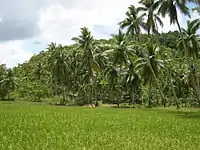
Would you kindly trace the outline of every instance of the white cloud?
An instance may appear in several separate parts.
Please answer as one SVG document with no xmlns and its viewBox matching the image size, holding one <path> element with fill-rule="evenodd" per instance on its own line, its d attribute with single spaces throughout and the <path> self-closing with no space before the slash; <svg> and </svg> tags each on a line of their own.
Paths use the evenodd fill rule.
<svg viewBox="0 0 200 150">
<path fill-rule="evenodd" d="M 23 42 L 19 41 L 11 41 L 13 42 L 1 43 L 0 46 L 0 64 L 7 64 L 7 67 L 12 67 L 18 64 L 18 63 L 22 63 L 30 58 L 30 57 L 34 54 L 23 49 Z"/>
<path fill-rule="evenodd" d="M 63 1 L 62 0 L 56 4 L 50 6 L 45 8 L 40 11 L 40 20 L 39 24 L 42 34 L 41 36 L 44 41 L 48 42 L 52 41 L 64 44 L 72 43 L 71 38 L 80 34 L 80 28 L 86 26 L 91 30 L 93 35 L 97 38 L 102 38 L 109 37 L 110 34 L 117 32 L 118 28 L 118 23 L 125 18 L 125 13 L 130 5 L 139 6 L 138 1 L 140 0 L 124 0 L 123 3 L 120 1 L 112 0 L 106 1 L 108 0 L 103 0 L 99 1 L 95 0 L 84 0 L 84 2 L 80 2 L 79 0 L 73 0 Z M 177 30 L 177 25 L 170 25 L 170 20 L 166 15 L 166 18 L 161 18 L 164 24 L 163 28 L 159 27 L 159 32 L 165 32 Z M 186 17 L 182 15 L 178 12 L 180 23 L 182 26 L 186 26 Z"/>
<path fill-rule="evenodd" d="M 80 32 L 80 28 L 86 26 L 91 30 L 93 35 L 97 38 L 102 38 L 108 35 L 103 34 L 101 30 L 96 30 L 95 27 L 98 26 L 111 29 L 110 34 L 117 31 L 118 28 L 117 23 L 123 19 L 128 6 L 132 5 L 138 5 L 137 1 L 133 2 L 132 0 L 124 0 L 122 4 L 121 1 L 109 0 L 110 1 L 104 0 L 98 1 L 88 0 L 83 1 L 85 2 L 80 2 L 75 3 L 74 1 L 70 0 L 65 4 L 58 3 L 55 5 L 50 6 L 42 10 L 41 9 L 40 21 L 39 25 L 42 33 L 42 37 L 47 41 L 56 41 L 60 43 L 70 43 L 71 38 L 78 35 Z"/>
</svg>

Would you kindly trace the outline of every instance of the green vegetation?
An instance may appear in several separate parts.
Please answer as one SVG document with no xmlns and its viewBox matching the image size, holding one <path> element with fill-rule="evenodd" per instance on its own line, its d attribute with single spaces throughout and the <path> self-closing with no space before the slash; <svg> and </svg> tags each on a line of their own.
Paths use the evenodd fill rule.
<svg viewBox="0 0 200 150">
<path fill-rule="evenodd" d="M 199 1 L 193 0 L 141 0 L 138 8 L 132 5 L 128 9 L 126 13 L 126 18 L 119 23 L 119 33 L 111 35 L 110 39 L 95 39 L 89 29 L 85 27 L 81 28 L 80 36 L 72 38 L 75 43 L 71 45 L 62 45 L 51 42 L 46 49 L 42 51 L 38 54 L 33 56 L 30 60 L 11 69 L 6 68 L 3 64 L 0 67 L 0 99 L 5 100 L 14 100 L 58 103 L 62 105 L 79 106 L 87 105 L 92 103 L 97 106 L 101 103 L 106 104 L 114 104 L 118 107 L 123 104 L 127 104 L 142 107 L 161 107 L 176 106 L 178 109 L 183 106 L 188 107 L 200 107 L 200 69 L 199 62 L 200 38 L 199 34 L 200 24 L 200 18 L 193 20 L 188 20 L 186 29 L 182 28 L 179 22 L 178 10 L 186 16 L 190 16 L 190 11 L 199 11 Z M 160 33 L 160 30 L 164 25 L 162 21 L 162 17 L 169 17 L 171 24 L 177 25 L 178 31 L 171 31 L 167 33 Z M 187 6 L 188 2 L 195 4 L 193 9 Z"/>
<path fill-rule="evenodd" d="M 26 149 L 111 149 L 200 149 L 200 111 L 194 108 L 200 108 L 200 18 L 187 20 L 187 28 L 182 28 L 179 22 L 178 10 L 186 16 L 190 16 L 191 11 L 199 12 L 199 0 L 141 0 L 138 8 L 132 5 L 127 9 L 126 18 L 119 23 L 119 32 L 111 35 L 109 39 L 95 39 L 90 31 L 87 27 L 83 27 L 79 36 L 72 38 L 75 44 L 69 45 L 61 45 L 53 42 L 48 45 L 46 49 L 35 55 L 28 61 L 18 65 L 13 68 L 8 68 L 3 64 L 0 65 L 0 100 L 5 101 L 16 101 L 14 102 L 0 102 L 0 149 Z M 179 31 L 170 31 L 167 33 L 160 33 L 163 26 L 162 17 L 169 17 L 171 24 L 177 25 Z M 192 9 L 188 8 L 187 3 L 192 3 L 196 6 Z M 98 107 L 105 105 L 113 108 Z M 32 102 L 37 102 L 38 105 L 33 105 Z M 97 108 L 86 108 L 92 106 Z M 50 103 L 54 105 L 46 105 Z"/>
<path fill-rule="evenodd" d="M 68 107 L 40 105 L 31 105 L 16 103 L 1 103 L 0 108 L 0 149 L 13 149 L 17 150 L 26 149 L 156 149 L 199 149 L 200 145 L 199 141 L 200 139 L 200 112 L 195 110 L 176 111 L 172 109 L 126 109 L 92 108 Z"/>
</svg>

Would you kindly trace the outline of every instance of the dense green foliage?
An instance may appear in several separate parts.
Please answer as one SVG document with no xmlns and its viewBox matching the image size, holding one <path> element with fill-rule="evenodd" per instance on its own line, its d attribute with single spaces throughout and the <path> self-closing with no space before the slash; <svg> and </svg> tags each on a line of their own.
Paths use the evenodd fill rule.
<svg viewBox="0 0 200 150">
<path fill-rule="evenodd" d="M 100 149 L 158 149 L 199 149 L 200 145 L 199 141 L 200 139 L 200 119 L 199 121 L 200 112 L 195 110 L 185 111 L 177 111 L 168 109 L 164 110 L 155 109 L 130 109 L 84 108 L 57 107 L 41 105 L 31 105 L 15 103 L 9 104 L 0 104 L 0 149 L 13 149 L 17 150 L 26 149 Z"/>
<path fill-rule="evenodd" d="M 79 36 L 72 39 L 76 44 L 70 45 L 58 45 L 54 43 L 49 44 L 46 50 L 37 55 L 34 55 L 29 61 L 19 65 L 11 70 L 4 67 L 6 66 L 0 66 L 0 97 L 2 98 L 32 101 L 43 101 L 47 99 L 59 100 L 62 105 L 83 105 L 93 103 L 97 105 L 102 102 L 104 103 L 115 104 L 119 107 L 121 103 L 127 103 L 131 105 L 142 105 L 151 107 L 158 106 L 165 106 L 175 105 L 178 109 L 182 105 L 188 106 L 200 106 L 200 85 L 199 78 L 200 70 L 199 61 L 200 39 L 199 35 L 200 23 L 199 19 L 188 21 L 186 30 L 180 27 L 177 13 L 178 9 L 184 14 L 190 16 L 190 11 L 186 4 L 188 2 L 192 2 L 198 5 L 198 1 L 192 0 L 183 1 L 175 0 L 140 0 L 141 7 L 137 8 L 130 5 L 126 14 L 126 18 L 119 23 L 120 29 L 117 34 L 113 34 L 110 39 L 95 39 L 87 27 L 81 28 L 81 32 Z M 161 17 L 169 17 L 172 24 L 177 24 L 179 31 L 164 33 L 159 33 L 158 25 L 163 26 Z M 144 30 L 147 34 L 141 32 Z"/>
</svg>

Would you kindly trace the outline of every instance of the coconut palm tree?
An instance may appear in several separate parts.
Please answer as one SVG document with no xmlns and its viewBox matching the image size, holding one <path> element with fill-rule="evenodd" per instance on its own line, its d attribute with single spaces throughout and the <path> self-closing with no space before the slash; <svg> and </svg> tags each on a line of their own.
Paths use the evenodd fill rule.
<svg viewBox="0 0 200 150">
<path fill-rule="evenodd" d="M 140 93 L 141 95 L 141 86 L 140 84 L 141 82 L 138 71 L 135 69 L 135 65 L 134 63 L 130 63 L 129 67 L 128 65 L 128 70 L 124 79 L 124 84 L 126 88 L 126 90 L 128 93 L 130 97 L 130 101 L 129 104 L 138 103 L 136 104 L 141 104 Z"/>
<path fill-rule="evenodd" d="M 113 62 L 113 65 L 119 65 L 120 67 L 125 66 L 127 66 L 130 61 L 132 61 L 135 57 L 135 53 L 133 45 L 128 40 L 128 38 L 120 29 L 117 35 L 112 35 L 113 39 L 113 41 L 111 43 L 110 49 L 111 50 L 105 51 L 111 53 Z"/>
<path fill-rule="evenodd" d="M 65 48 L 60 45 L 58 45 L 55 49 L 51 51 L 49 58 L 49 64 L 52 77 L 52 81 L 56 83 L 60 86 L 62 87 L 63 91 L 63 101 L 60 102 L 63 104 L 65 104 L 66 100 L 66 88 L 68 81 L 68 75 L 70 72 L 68 65 L 67 57 Z"/>
<path fill-rule="evenodd" d="M 156 85 L 158 89 L 162 99 L 162 104 L 163 102 L 164 107 L 166 107 L 166 100 L 164 96 L 161 88 L 158 82 L 158 76 L 161 71 L 163 67 L 163 61 L 157 58 L 158 54 L 158 49 L 160 48 L 156 45 L 153 45 L 153 44 L 149 42 L 149 43 L 145 45 L 144 53 L 144 57 L 140 58 L 137 59 L 135 63 L 136 65 L 136 69 L 140 70 L 142 78 L 143 78 L 145 84 L 148 85 L 149 85 L 149 106 L 151 105 L 152 91 L 152 87 Z"/>
<path fill-rule="evenodd" d="M 200 19 L 196 19 L 192 21 L 188 20 L 187 23 L 187 29 L 181 28 L 182 34 L 183 32 L 184 39 L 182 42 L 182 38 L 179 39 L 177 45 L 177 46 L 180 50 L 184 50 L 184 44 L 185 42 L 187 52 L 183 52 L 185 53 L 183 54 L 188 53 L 190 57 L 195 58 L 199 57 L 198 56 L 199 51 L 200 47 L 200 35 L 197 33 L 200 28 Z"/>
<path fill-rule="evenodd" d="M 157 43 L 159 47 L 161 47 L 159 41 L 159 39 L 158 22 L 162 28 L 163 26 L 163 24 L 161 18 L 160 20 L 158 13 L 157 15 L 157 10 L 159 6 L 159 2 L 158 1 L 150 0 L 141 0 L 140 3 L 145 6 L 139 8 L 140 11 L 144 11 L 145 13 L 144 12 L 143 16 L 147 16 L 147 20 L 146 27 L 148 28 L 146 28 L 148 32 L 149 35 L 151 29 L 153 33 L 157 34 Z M 168 81 L 171 86 L 173 95 L 177 105 L 177 109 L 181 108 L 180 107 L 179 102 L 176 95 L 175 90 L 173 87 L 172 82 L 169 75 L 169 71 L 167 67 L 166 61 L 161 51 L 161 55 L 164 65 L 165 66 L 168 79 L 167 81 Z"/>
<path fill-rule="evenodd" d="M 190 17 L 190 14 L 189 9 L 186 4 L 188 3 L 186 2 L 193 2 L 198 3 L 198 1 L 194 0 L 181 0 L 183 1 L 177 0 L 158 0 L 159 6 L 159 11 L 158 9 L 159 14 L 161 14 L 164 18 L 167 14 L 168 15 L 170 19 L 170 23 L 173 24 L 177 24 L 178 28 L 180 33 L 182 33 L 182 31 L 178 18 L 178 11 L 179 9 L 181 13 L 185 15 Z"/>
<path fill-rule="evenodd" d="M 159 5 L 159 3 L 154 1 L 155 0 L 142 0 L 139 2 L 142 6 L 137 9 L 141 12 L 142 12 L 142 16 L 145 17 L 146 17 L 145 28 L 147 31 L 149 36 L 150 34 L 151 33 L 158 33 L 157 27 L 158 25 L 159 24 L 162 28 L 163 24 L 163 23 L 156 11 L 157 11 L 157 9 Z"/>
<path fill-rule="evenodd" d="M 122 77 L 124 73 L 124 68 L 128 66 L 131 63 L 129 62 L 133 62 L 135 58 L 135 52 L 132 45 L 128 40 L 128 38 L 120 29 L 117 35 L 112 35 L 113 39 L 108 47 L 109 48 L 107 51 L 103 52 L 103 56 L 104 55 L 106 54 L 110 56 L 110 60 L 112 60 L 111 65 L 113 66 L 111 68 L 112 72 L 114 67 L 115 69 L 113 70 L 117 71 L 117 83 L 116 83 L 119 88 L 120 86 L 121 92 L 119 94 L 117 101 L 118 107 L 119 105 L 119 97 L 121 100 L 122 95 L 122 91 L 123 87 L 120 85 L 122 85 L 121 80 L 122 82 Z"/>
<path fill-rule="evenodd" d="M 97 87 L 94 85 L 98 85 L 96 83 L 97 80 L 95 80 L 96 75 L 100 72 L 100 67 L 98 63 L 97 63 L 95 59 L 94 54 L 96 50 L 97 48 L 98 50 L 98 45 L 96 41 L 91 34 L 91 33 L 88 28 L 84 27 L 85 28 L 81 28 L 81 35 L 77 37 L 72 38 L 73 41 L 77 42 L 78 46 L 77 50 L 78 49 L 79 49 L 83 51 L 83 58 L 82 62 L 81 69 L 85 69 L 85 73 L 84 82 L 90 87 L 91 91 L 90 92 L 92 96 L 92 93 L 97 93 L 96 90 Z M 97 104 L 97 100 L 96 98 L 96 102 Z"/>
<path fill-rule="evenodd" d="M 164 17 L 167 15 L 168 15 L 170 19 L 170 23 L 173 24 L 177 24 L 179 31 L 181 34 L 181 38 L 183 46 L 184 52 L 185 50 L 185 55 L 187 59 L 188 67 L 191 73 L 193 69 L 192 66 L 193 66 L 189 57 L 190 57 L 187 48 L 186 43 L 184 41 L 184 37 L 182 33 L 181 27 L 178 18 L 178 11 L 179 9 L 181 13 L 187 16 L 190 16 L 189 9 L 186 4 L 188 2 L 193 2 L 197 3 L 197 1 L 195 0 L 181 0 L 183 1 L 177 0 L 158 0 L 159 6 L 158 12 Z M 195 89 L 197 89 L 197 91 L 199 91 L 199 89 L 195 83 L 196 77 L 194 76 L 192 76 L 192 79 Z M 197 98 L 198 98 L 200 102 L 200 94 L 199 92 L 197 92 L 198 94 Z"/>
<path fill-rule="evenodd" d="M 109 85 L 109 98 L 115 101 L 117 101 L 117 105 L 119 108 L 120 101 L 118 96 L 116 95 L 119 95 L 120 91 L 119 90 L 119 79 L 120 81 L 119 76 L 119 72 L 116 67 L 115 67 L 111 64 L 109 64 L 106 69 L 105 72 L 105 79 L 103 80 L 107 80 L 107 82 Z"/>
<path fill-rule="evenodd" d="M 34 72 L 34 74 L 38 80 L 40 80 L 43 73 L 42 63 L 41 65 L 41 63 L 37 63 L 36 68 Z"/>
<path fill-rule="evenodd" d="M 183 29 L 181 30 L 183 34 L 181 38 L 178 40 L 177 47 L 180 50 L 184 50 L 183 53 L 186 57 L 187 56 L 188 63 L 190 64 L 189 71 L 190 75 L 189 75 L 191 83 L 195 93 L 198 100 L 200 106 L 200 103 L 199 82 L 199 78 L 197 74 L 196 75 L 195 64 L 195 58 L 198 58 L 199 54 L 200 45 L 200 41 L 199 37 L 200 37 L 197 33 L 200 27 L 200 20 L 198 19 L 191 21 L 187 21 L 187 29 Z"/>
<path fill-rule="evenodd" d="M 17 79 L 14 75 L 12 70 L 10 69 L 8 69 L 6 74 L 2 80 L 0 82 L 1 87 L 7 92 L 7 97 L 9 101 L 10 97 L 10 93 L 15 90 L 15 89 L 17 85 L 16 81 Z"/>
<path fill-rule="evenodd" d="M 141 27 L 145 28 L 144 27 L 143 16 L 141 16 L 140 17 L 138 8 L 134 8 L 136 7 L 132 5 L 129 8 L 128 6 L 128 11 L 126 13 L 126 18 L 122 21 L 119 23 L 121 29 L 127 28 L 127 35 L 131 35 L 130 36 L 135 38 L 136 40 L 137 38 L 137 37 L 141 32 Z"/>
<path fill-rule="evenodd" d="M 182 1 L 178 0 L 158 0 L 159 6 L 159 11 L 158 9 L 159 14 L 161 14 L 164 18 L 167 14 L 168 15 L 170 19 L 170 23 L 173 24 L 177 24 L 178 28 L 181 34 L 181 28 L 178 18 L 178 10 L 183 14 L 187 16 L 190 16 L 189 8 L 187 6 L 187 2 L 198 2 L 195 0 L 180 0 Z"/>
<path fill-rule="evenodd" d="M 55 50 L 57 46 L 56 43 L 50 42 L 52 43 L 48 44 L 48 46 L 47 50 L 51 51 Z"/>
<path fill-rule="evenodd" d="M 85 28 L 81 28 L 81 35 L 78 37 L 76 37 L 72 38 L 72 40 L 78 43 L 78 49 L 79 49 L 83 50 L 83 63 L 82 63 L 85 68 L 87 68 L 87 73 L 89 78 L 92 78 L 93 76 L 93 71 L 98 72 L 99 70 L 99 66 L 95 60 L 94 57 L 94 52 L 96 48 L 97 50 L 97 47 L 96 42 L 91 34 L 91 32 L 87 29 L 89 28 L 83 27 Z"/>
<path fill-rule="evenodd" d="M 178 28 L 180 33 L 182 33 L 182 31 L 178 18 L 178 11 L 179 9 L 181 13 L 187 16 L 191 16 L 190 15 L 189 9 L 186 4 L 188 2 L 192 2 L 199 3 L 199 1 L 195 0 L 181 0 L 183 1 L 177 0 L 160 0 L 158 1 L 159 5 L 159 11 L 158 9 L 159 14 L 161 14 L 164 18 L 167 14 L 168 15 L 170 19 L 170 23 L 173 24 L 177 24 Z"/>
</svg>

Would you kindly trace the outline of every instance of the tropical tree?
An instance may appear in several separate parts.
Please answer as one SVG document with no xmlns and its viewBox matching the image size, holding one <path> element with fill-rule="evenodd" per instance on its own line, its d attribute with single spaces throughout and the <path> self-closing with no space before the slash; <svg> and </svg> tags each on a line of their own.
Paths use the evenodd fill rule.
<svg viewBox="0 0 200 150">
<path fill-rule="evenodd" d="M 112 70 L 110 70 L 112 74 L 116 71 L 117 71 L 115 76 L 117 76 L 117 80 L 118 82 L 116 83 L 121 90 L 117 99 L 117 104 L 119 108 L 120 99 L 121 99 L 123 94 L 122 93 L 124 87 L 122 87 L 122 82 L 121 82 L 123 77 L 124 71 L 124 70 L 130 63 L 134 61 L 135 57 L 135 52 L 133 48 L 134 48 L 132 44 L 128 41 L 128 38 L 120 29 L 117 35 L 112 35 L 113 39 L 111 42 L 110 47 L 109 45 L 109 50 L 108 50 L 103 53 L 109 54 L 111 61 L 112 59 L 111 69 Z"/>
<path fill-rule="evenodd" d="M 121 95 L 121 90 L 119 86 L 120 81 L 119 76 L 120 78 L 119 72 L 116 67 L 115 67 L 111 64 L 106 68 L 105 72 L 104 83 L 105 81 L 104 85 L 106 82 L 105 82 L 106 80 L 109 85 L 108 91 L 109 93 L 109 99 L 110 99 L 114 102 L 112 103 L 117 102 L 117 106 L 119 107 Z"/>
<path fill-rule="evenodd" d="M 40 80 L 43 73 L 43 70 L 42 65 L 43 64 L 39 63 L 35 66 L 37 66 L 34 72 L 34 73 L 38 80 L 39 79 Z"/>
<path fill-rule="evenodd" d="M 75 37 L 71 39 L 75 41 L 78 43 L 78 49 L 84 50 L 83 51 L 83 60 L 82 67 L 85 66 L 83 67 L 87 68 L 87 73 L 89 78 L 92 78 L 93 76 L 93 71 L 97 71 L 99 69 L 99 65 L 97 63 L 94 58 L 94 51 L 97 47 L 96 46 L 96 42 L 91 34 L 91 32 L 87 29 L 89 28 L 83 27 L 85 28 L 81 28 L 81 35 L 79 37 Z"/>
<path fill-rule="evenodd" d="M 162 99 L 162 103 L 166 108 L 166 100 L 164 96 L 161 88 L 158 81 L 158 75 L 161 74 L 161 71 L 163 67 L 163 61 L 159 59 L 158 60 L 158 55 L 159 47 L 156 45 L 151 44 L 153 43 L 148 43 L 145 47 L 145 49 L 143 49 L 144 53 L 144 57 L 140 58 L 135 62 L 137 66 L 135 67 L 140 70 L 143 80 L 146 85 L 149 85 L 149 106 L 151 106 L 152 102 L 151 103 L 152 97 L 152 88 L 156 85 L 158 89 Z"/>
<path fill-rule="evenodd" d="M 157 9 L 159 5 L 159 3 L 154 1 L 155 0 L 142 0 L 139 2 L 142 6 L 137 9 L 141 12 L 142 12 L 142 16 L 145 17 L 146 17 L 145 28 L 147 31 L 149 36 L 151 32 L 154 33 L 158 33 L 157 26 L 158 28 L 158 23 L 162 28 L 163 24 L 163 23 L 156 11 L 157 11 Z"/>
<path fill-rule="evenodd" d="M 0 82 L 1 87 L 6 90 L 8 100 L 10 100 L 10 93 L 14 91 L 17 85 L 16 80 L 17 80 L 13 73 L 11 69 L 8 69 L 6 74 L 4 78 L 4 80 L 3 78 Z"/>
<path fill-rule="evenodd" d="M 187 16 L 190 16 L 189 8 L 187 6 L 187 2 L 197 2 L 194 0 L 181 0 L 183 1 L 177 0 L 158 0 L 159 5 L 159 9 L 158 11 L 164 18 L 167 14 L 168 15 L 170 19 L 170 23 L 173 24 L 177 24 L 178 28 L 181 34 L 181 28 L 178 18 L 178 10 L 183 14 Z"/>
<path fill-rule="evenodd" d="M 85 28 L 81 28 L 81 35 L 77 37 L 72 38 L 73 41 L 77 42 L 78 46 L 77 49 L 79 49 L 83 51 L 83 54 L 82 63 L 80 67 L 83 69 L 85 69 L 85 74 L 83 82 L 84 82 L 89 85 L 94 86 L 95 86 L 94 89 L 96 89 L 95 76 L 100 72 L 100 68 L 98 63 L 96 61 L 94 57 L 94 53 L 97 48 L 98 50 L 97 42 L 96 42 L 91 34 L 91 33 L 88 28 L 84 27 Z M 93 88 L 91 87 L 91 94 Z M 96 90 L 93 92 L 96 93 Z"/>
<path fill-rule="evenodd" d="M 199 37 L 200 37 L 197 33 L 200 27 L 200 20 L 198 19 L 195 20 L 191 21 L 187 21 L 187 29 L 182 28 L 182 30 L 183 36 L 178 40 L 177 45 L 178 49 L 180 50 L 184 50 L 183 53 L 187 58 L 188 62 L 190 65 L 190 71 L 189 69 L 190 75 L 189 75 L 191 83 L 191 84 L 193 88 L 199 103 L 200 106 L 199 84 L 199 75 L 195 74 L 197 73 L 197 69 L 195 69 L 196 67 L 195 62 L 195 58 L 198 58 L 199 54 L 200 45 L 200 41 Z"/>
<path fill-rule="evenodd" d="M 0 67 L 0 82 L 5 78 L 7 71 L 7 69 L 5 64 L 1 64 Z M 4 98 L 7 94 L 7 90 L 6 90 L 4 86 L 3 88 L 1 83 L 0 86 L 0 98 Z"/>
<path fill-rule="evenodd" d="M 48 46 L 47 50 L 50 51 L 50 52 L 55 50 L 57 46 L 56 43 L 50 42 L 52 43 L 48 44 Z"/>
<path fill-rule="evenodd" d="M 167 14 L 169 16 L 171 25 L 176 23 L 178 27 L 180 33 L 184 51 L 187 59 L 188 67 L 191 73 L 193 69 L 192 66 L 192 64 L 190 60 L 186 44 L 184 41 L 184 37 L 182 33 L 181 27 L 178 18 L 178 11 L 179 9 L 181 13 L 187 16 L 191 16 L 190 15 L 189 9 L 186 4 L 188 2 L 197 2 L 194 0 L 185 0 L 181 1 L 177 0 L 160 0 L 158 1 L 159 5 L 159 9 L 158 11 L 164 18 Z M 195 84 L 196 77 L 194 76 L 192 76 L 193 85 L 195 88 L 198 94 L 197 93 L 197 97 L 199 100 L 200 102 L 200 95 L 198 85 Z"/>
<path fill-rule="evenodd" d="M 105 103 L 115 103 L 119 107 L 121 103 L 140 104 L 148 99 L 149 107 L 157 103 L 157 107 L 162 103 L 164 106 L 176 103 L 178 109 L 181 102 L 187 104 L 191 103 L 200 105 L 200 62 L 199 58 L 200 40 L 198 33 L 200 22 L 198 19 L 187 22 L 188 27 L 184 29 L 180 27 L 179 21 L 177 13 L 179 11 L 190 17 L 190 11 L 186 4 L 192 2 L 199 5 L 199 0 L 140 0 L 141 7 L 136 8 L 132 4 L 126 13 L 126 18 L 119 23 L 120 29 L 118 33 L 112 35 L 110 39 L 102 39 L 98 40 L 94 38 L 88 28 L 81 28 L 81 32 L 79 36 L 72 39 L 77 43 L 69 46 L 59 45 L 55 43 L 50 43 L 47 51 L 42 51 L 38 54 L 33 56 L 29 61 L 20 64 L 12 69 L 13 80 L 15 76 L 20 79 L 18 84 L 19 88 L 15 89 L 13 95 L 24 99 L 41 101 L 43 98 L 52 97 L 56 99 L 59 95 L 63 97 L 60 102 L 64 104 L 84 105 L 95 100 L 97 105 L 100 99 Z M 0 66 L 0 97 L 3 98 L 14 89 L 14 84 L 11 83 L 12 75 L 6 67 Z M 160 14 L 164 17 L 169 15 L 171 24 L 177 24 L 180 32 L 159 33 L 159 26 L 164 26 L 160 18 Z M 146 30 L 148 34 L 142 34 L 142 29 Z M 121 32 L 125 29 L 126 33 Z M 185 56 L 183 58 L 180 52 Z M 154 97 L 157 101 L 153 101 Z"/>
<path fill-rule="evenodd" d="M 111 52 L 113 61 L 113 65 L 119 65 L 122 70 L 121 66 L 122 67 L 123 65 L 127 66 L 129 62 L 130 63 L 134 58 L 135 56 L 134 52 L 135 53 L 134 49 L 133 49 L 134 47 L 128 40 L 127 36 L 120 30 L 119 31 L 117 35 L 111 35 L 113 36 L 113 40 L 111 44 L 111 49 L 107 52 Z"/>
<path fill-rule="evenodd" d="M 182 34 L 183 32 L 184 40 L 182 40 L 182 38 L 179 39 L 177 43 L 177 45 L 180 50 L 184 50 L 184 45 L 185 43 L 187 50 L 186 48 L 187 52 L 182 51 L 185 52 L 182 54 L 188 53 L 189 56 L 193 58 L 198 58 L 198 55 L 200 47 L 200 35 L 197 33 L 200 28 L 200 19 L 196 19 L 192 21 L 188 20 L 187 23 L 187 29 L 181 28 Z"/>
<path fill-rule="evenodd" d="M 131 97 L 130 98 L 129 104 L 134 104 L 132 103 L 140 104 L 142 103 L 141 98 L 141 80 L 139 76 L 139 72 L 136 70 L 135 65 L 135 64 L 131 62 L 129 66 L 128 65 L 128 70 L 124 79 L 124 84 L 125 90 L 129 93 L 127 94 Z"/>
<path fill-rule="evenodd" d="M 49 61 L 50 69 L 52 77 L 52 82 L 54 82 L 61 86 L 62 86 L 63 92 L 63 101 L 60 102 L 63 104 L 65 104 L 66 100 L 66 89 L 69 79 L 68 80 L 68 75 L 70 71 L 68 65 L 66 52 L 65 48 L 60 45 L 59 45 L 55 48 L 57 49 L 52 50 L 52 51 L 49 57 Z"/>
<path fill-rule="evenodd" d="M 134 8 L 136 7 L 132 5 L 129 8 L 128 6 L 128 11 L 126 13 L 126 18 L 122 21 L 119 23 L 121 29 L 127 28 L 127 35 L 131 35 L 130 36 L 135 38 L 136 40 L 137 38 L 141 32 L 141 27 L 145 28 L 144 27 L 143 16 L 140 16 L 139 14 L 139 10 L 138 8 Z"/>
</svg>

